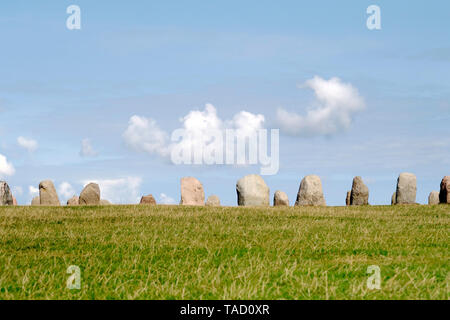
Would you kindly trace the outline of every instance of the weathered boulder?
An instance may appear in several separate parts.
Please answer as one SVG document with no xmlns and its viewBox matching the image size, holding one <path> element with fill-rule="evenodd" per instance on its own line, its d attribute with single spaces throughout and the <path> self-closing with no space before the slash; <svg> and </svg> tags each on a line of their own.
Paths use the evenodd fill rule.
<svg viewBox="0 0 450 320">
<path fill-rule="evenodd" d="M 82 205 L 99 205 L 100 203 L 100 189 L 98 184 L 94 183 L 88 183 L 90 184 L 86 185 L 80 194 L 79 199 L 79 204 Z"/>
<path fill-rule="evenodd" d="M 10 189 L 8 184 L 4 181 L 0 181 L 0 205 L 2 206 L 9 205 L 13 205 L 13 196 Z"/>
<path fill-rule="evenodd" d="M 396 192 L 394 192 L 391 198 L 391 205 L 395 205 L 396 203 Z"/>
<path fill-rule="evenodd" d="M 254 174 L 248 175 L 242 178 L 237 182 L 236 186 L 238 205 L 241 206 L 269 206 L 270 204 L 269 195 L 270 197 L 270 192 L 269 188 L 261 176 Z"/>
<path fill-rule="evenodd" d="M 183 177 L 181 180 L 181 199 L 180 204 L 182 205 L 205 206 L 205 196 L 203 186 L 200 181 L 193 177 Z"/>
<path fill-rule="evenodd" d="M 295 205 L 298 206 L 305 205 L 322 206 L 326 206 L 326 204 L 323 193 L 321 179 L 316 175 L 309 175 L 304 177 L 300 185 Z"/>
<path fill-rule="evenodd" d="M 67 203 L 68 206 L 74 206 L 79 205 L 79 198 L 78 196 L 74 196 L 68 200 Z"/>
<path fill-rule="evenodd" d="M 105 199 L 101 199 L 99 204 L 103 206 L 112 205 L 111 202 Z"/>
<path fill-rule="evenodd" d="M 397 182 L 396 197 L 396 204 L 416 204 L 417 181 L 416 176 L 411 173 L 401 173 L 398 178 Z"/>
<path fill-rule="evenodd" d="M 55 188 L 53 182 L 50 180 L 46 180 L 39 183 L 39 191 L 40 205 L 49 206 L 59 206 L 60 202 Z"/>
<path fill-rule="evenodd" d="M 350 198 L 350 205 L 368 205 L 369 194 L 369 190 L 367 186 L 364 183 L 361 177 L 357 175 L 353 180 L 352 188 Z"/>
<path fill-rule="evenodd" d="M 206 206 L 211 206 L 216 207 L 221 205 L 220 202 L 220 198 L 216 195 L 212 195 L 208 197 L 206 201 Z"/>
<path fill-rule="evenodd" d="M 432 191 L 429 195 L 428 200 L 428 204 L 430 205 L 434 205 L 439 204 L 440 201 L 439 196 L 439 192 L 437 191 Z"/>
<path fill-rule="evenodd" d="M 156 205 L 156 201 L 153 196 L 152 194 L 148 194 L 150 195 L 143 196 L 141 197 L 140 204 L 143 205 Z"/>
<path fill-rule="evenodd" d="M 31 206 L 39 206 L 40 204 L 40 198 L 41 197 L 37 196 L 33 198 L 31 202 Z"/>
<path fill-rule="evenodd" d="M 351 191 L 347 191 L 346 200 L 346 206 L 350 206 L 351 202 L 350 203 L 351 199 Z"/>
<path fill-rule="evenodd" d="M 284 192 L 279 190 L 275 192 L 274 196 L 273 205 L 276 206 L 289 206 L 289 200 L 287 194 Z"/>
<path fill-rule="evenodd" d="M 450 204 L 450 176 L 446 176 L 441 180 L 439 199 L 440 199 L 440 203 L 446 204 Z"/>
</svg>

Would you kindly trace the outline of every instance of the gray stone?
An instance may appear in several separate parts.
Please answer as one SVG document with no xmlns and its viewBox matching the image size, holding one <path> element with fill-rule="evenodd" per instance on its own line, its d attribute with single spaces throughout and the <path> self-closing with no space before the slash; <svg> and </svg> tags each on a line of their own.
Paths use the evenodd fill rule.
<svg viewBox="0 0 450 320">
<path fill-rule="evenodd" d="M 79 198 L 78 196 L 74 196 L 68 200 L 67 203 L 68 206 L 74 206 L 79 205 Z"/>
<path fill-rule="evenodd" d="M 397 182 L 396 197 L 396 204 L 416 204 L 417 181 L 416 176 L 411 173 L 401 173 L 398 178 Z"/>
<path fill-rule="evenodd" d="M 220 203 L 220 198 L 216 195 L 212 195 L 208 197 L 206 201 L 206 206 L 210 206 L 215 207 L 222 205 Z"/>
<path fill-rule="evenodd" d="M 316 175 L 309 175 L 304 177 L 300 185 L 295 205 L 298 206 L 306 205 L 319 206 L 326 206 L 326 204 L 323 193 L 321 179 Z"/>
<path fill-rule="evenodd" d="M 439 195 L 440 203 L 445 204 L 450 204 L 450 176 L 445 176 L 442 180 L 440 186 L 440 193 Z"/>
<path fill-rule="evenodd" d="M 275 192 L 274 196 L 273 205 L 276 206 L 289 206 L 289 200 L 287 194 L 284 192 L 279 190 Z"/>
<path fill-rule="evenodd" d="M 8 184 L 4 181 L 0 181 L 0 205 L 3 206 L 7 205 L 8 206 L 14 205 L 13 195 L 12 194 Z"/>
<path fill-rule="evenodd" d="M 350 203 L 351 197 L 351 191 L 347 191 L 346 200 L 346 206 L 350 206 L 351 202 Z"/>
<path fill-rule="evenodd" d="M 140 204 L 143 205 L 156 205 L 156 201 L 153 196 L 152 194 L 148 194 L 150 195 L 143 196 L 141 197 Z"/>
<path fill-rule="evenodd" d="M 200 181 L 193 177 L 183 177 L 181 180 L 181 198 L 180 205 L 202 206 L 206 205 L 205 204 L 205 196 L 203 186 Z"/>
<path fill-rule="evenodd" d="M 396 203 L 396 192 L 394 192 L 391 198 L 391 205 L 395 205 Z"/>
<path fill-rule="evenodd" d="M 99 204 L 103 206 L 113 205 L 111 203 L 111 202 L 105 199 L 101 199 Z"/>
<path fill-rule="evenodd" d="M 439 192 L 437 191 L 432 191 L 429 195 L 428 200 L 428 204 L 430 205 L 434 205 L 439 204 L 440 201 L 439 196 Z"/>
<path fill-rule="evenodd" d="M 368 205 L 369 194 L 369 190 L 367 186 L 364 183 L 361 177 L 357 175 L 353 180 L 352 188 L 350 198 L 350 205 Z"/>
<path fill-rule="evenodd" d="M 88 183 L 90 184 L 86 185 L 80 194 L 79 199 L 79 204 L 82 205 L 100 205 L 100 198 L 101 200 L 100 193 L 100 189 L 98 184 L 94 183 Z"/>
<path fill-rule="evenodd" d="M 37 196 L 33 198 L 31 202 L 31 206 L 39 206 L 40 204 L 40 198 L 41 197 Z"/>
<path fill-rule="evenodd" d="M 60 202 L 55 188 L 53 182 L 50 180 L 45 180 L 40 183 L 39 186 L 40 201 L 40 205 L 49 206 L 59 206 Z"/>
<path fill-rule="evenodd" d="M 238 205 L 241 206 L 269 206 L 270 204 L 269 195 L 270 197 L 270 192 L 269 188 L 261 176 L 254 174 L 248 175 L 242 178 L 237 182 L 236 186 Z"/>
</svg>

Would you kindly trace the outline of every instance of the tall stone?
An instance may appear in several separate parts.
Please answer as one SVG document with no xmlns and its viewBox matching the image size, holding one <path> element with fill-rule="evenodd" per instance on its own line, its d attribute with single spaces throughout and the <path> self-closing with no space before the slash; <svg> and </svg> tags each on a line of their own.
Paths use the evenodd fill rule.
<svg viewBox="0 0 450 320">
<path fill-rule="evenodd" d="M 236 186 L 238 205 L 241 206 L 269 206 L 270 204 L 269 196 L 270 192 L 269 188 L 261 176 L 254 174 L 248 175 L 242 178 L 237 182 Z"/>
<path fill-rule="evenodd" d="M 439 195 L 440 203 L 446 204 L 450 204 L 450 176 L 445 176 L 442 180 L 440 186 L 440 193 Z"/>
<path fill-rule="evenodd" d="M 79 198 L 78 196 L 74 196 L 68 200 L 67 203 L 68 206 L 75 206 L 79 205 Z"/>
<path fill-rule="evenodd" d="M 31 206 L 39 206 L 40 204 L 40 198 L 41 197 L 37 196 L 33 198 L 31 202 Z"/>
<path fill-rule="evenodd" d="M 2 206 L 9 205 L 7 206 L 13 205 L 13 196 L 10 189 L 8 184 L 4 181 L 0 181 L 0 205 Z"/>
<path fill-rule="evenodd" d="M 17 200 L 13 195 L 13 206 L 17 206 L 18 204 Z"/>
<path fill-rule="evenodd" d="M 39 186 L 40 201 L 40 205 L 49 206 L 59 206 L 60 202 L 55 188 L 53 182 L 50 180 L 45 180 L 40 183 Z"/>
<path fill-rule="evenodd" d="M 396 192 L 394 192 L 391 198 L 391 205 L 395 205 L 396 203 Z"/>
<path fill-rule="evenodd" d="M 309 175 L 304 177 L 300 185 L 295 205 L 298 206 L 304 205 L 321 206 L 326 206 L 325 198 L 323 194 L 322 185 L 320 178 L 316 175 Z"/>
<path fill-rule="evenodd" d="M 411 173 L 401 173 L 398 178 L 397 182 L 396 197 L 396 204 L 416 204 L 417 181 L 416 176 Z"/>
<path fill-rule="evenodd" d="M 276 206 L 289 206 L 289 200 L 287 194 L 284 192 L 279 190 L 275 192 L 274 196 L 273 205 Z"/>
<path fill-rule="evenodd" d="M 216 195 L 212 195 L 208 197 L 206 201 L 206 206 L 215 207 L 217 207 L 221 205 L 220 202 L 220 198 Z"/>
<path fill-rule="evenodd" d="M 350 206 L 351 202 L 351 191 L 347 191 L 346 200 L 346 206 Z"/>
<path fill-rule="evenodd" d="M 150 195 L 143 196 L 141 197 L 140 204 L 143 205 L 156 205 L 156 201 L 153 196 L 152 194 L 148 194 Z"/>
<path fill-rule="evenodd" d="M 79 204 L 82 205 L 100 205 L 100 189 L 98 184 L 94 183 L 88 183 L 90 184 L 86 185 L 80 194 L 79 199 Z"/>
<path fill-rule="evenodd" d="M 353 205 L 368 205 L 369 194 L 369 190 L 367 186 L 364 183 L 361 177 L 357 175 L 353 180 L 352 188 L 350 198 L 350 204 Z"/>
<path fill-rule="evenodd" d="M 181 180 L 181 198 L 180 205 L 205 206 L 205 196 L 203 186 L 200 181 L 193 177 L 183 177 Z"/>
<path fill-rule="evenodd" d="M 429 195 L 428 200 L 428 204 L 430 205 L 434 205 L 439 204 L 440 201 L 439 196 L 439 192 L 437 191 L 432 191 Z"/>
</svg>

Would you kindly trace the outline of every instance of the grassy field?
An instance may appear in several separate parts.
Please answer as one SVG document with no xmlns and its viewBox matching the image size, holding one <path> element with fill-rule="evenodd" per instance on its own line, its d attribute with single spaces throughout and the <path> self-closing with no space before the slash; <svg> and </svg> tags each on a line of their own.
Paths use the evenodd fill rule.
<svg viewBox="0 0 450 320">
<path fill-rule="evenodd" d="M 449 252 L 450 205 L 436 206 L 387 206 L 303 208 L 212 208 L 165 206 L 148 207 L 144 206 L 65 207 L 0 207 L 0 299 L 449 299 Z M 81 290 L 66 289 L 67 268 L 71 265 L 79 266 L 81 271 Z M 379 265 L 381 272 L 381 290 L 367 288 L 367 268 L 371 265 Z"/>
</svg>

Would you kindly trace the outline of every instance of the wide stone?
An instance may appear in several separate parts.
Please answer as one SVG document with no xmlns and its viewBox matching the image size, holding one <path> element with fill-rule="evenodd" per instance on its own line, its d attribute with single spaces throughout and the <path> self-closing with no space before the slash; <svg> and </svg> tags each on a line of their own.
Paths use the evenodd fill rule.
<svg viewBox="0 0 450 320">
<path fill-rule="evenodd" d="M 254 174 L 248 175 L 242 178 L 237 182 L 236 186 L 238 205 L 241 206 L 269 206 L 270 204 L 269 195 L 270 197 L 270 192 L 269 188 L 261 176 Z"/>
<path fill-rule="evenodd" d="M 0 205 L 2 206 L 9 205 L 13 205 L 13 196 L 10 189 L 8 184 L 4 181 L 0 181 Z"/>
<path fill-rule="evenodd" d="M 40 204 L 40 198 L 41 197 L 37 196 L 33 198 L 31 202 L 31 206 L 39 206 Z"/>
<path fill-rule="evenodd" d="M 79 198 L 78 196 L 74 196 L 68 200 L 67 203 L 68 206 L 74 206 L 79 205 Z"/>
<path fill-rule="evenodd" d="M 220 206 L 220 198 L 216 195 L 212 195 L 208 197 L 206 201 L 206 206 L 215 207 Z"/>
<path fill-rule="evenodd" d="M 364 183 L 361 177 L 359 176 L 358 176 L 353 179 L 352 190 L 351 189 L 350 204 L 353 205 L 368 205 L 369 194 L 369 190 L 367 186 Z"/>
<path fill-rule="evenodd" d="M 60 202 L 55 188 L 53 182 L 50 180 L 47 180 L 43 181 L 39 184 L 40 204 L 46 206 L 59 206 Z"/>
<path fill-rule="evenodd" d="M 295 205 L 298 206 L 306 205 L 319 206 L 326 206 L 325 198 L 323 194 L 322 185 L 320 178 L 316 175 L 309 175 L 304 177 L 300 185 Z"/>
<path fill-rule="evenodd" d="M 156 205 L 156 201 L 153 196 L 154 195 L 148 194 L 150 195 L 143 196 L 141 197 L 140 204 L 143 205 Z"/>
<path fill-rule="evenodd" d="M 105 199 L 101 199 L 99 204 L 103 206 L 111 205 L 113 204 L 109 201 Z"/>
<path fill-rule="evenodd" d="M 17 206 L 18 205 L 17 200 L 13 195 L 13 206 Z"/>
<path fill-rule="evenodd" d="M 181 198 L 180 205 L 205 206 L 205 196 L 203 186 L 200 181 L 193 177 L 183 177 L 181 180 Z"/>
<path fill-rule="evenodd" d="M 391 198 L 391 205 L 395 205 L 396 203 L 396 192 L 394 192 Z"/>
<path fill-rule="evenodd" d="M 276 206 L 289 206 L 289 200 L 287 194 L 284 192 L 279 190 L 275 192 L 274 196 L 273 205 Z"/>
<path fill-rule="evenodd" d="M 442 179 L 440 187 L 440 196 L 439 194 L 440 203 L 446 204 L 450 204 L 450 176 L 446 176 Z"/>
<path fill-rule="evenodd" d="M 351 191 L 347 191 L 346 200 L 346 206 L 350 206 L 351 202 L 350 203 L 351 199 Z"/>
<path fill-rule="evenodd" d="M 98 184 L 94 183 L 88 183 L 90 184 L 86 185 L 80 194 L 79 199 L 79 204 L 82 205 L 100 205 L 100 189 Z"/>
<path fill-rule="evenodd" d="M 428 204 L 430 205 L 434 205 L 439 204 L 440 201 L 439 196 L 439 192 L 437 191 L 432 191 L 429 195 L 428 200 Z"/>
<path fill-rule="evenodd" d="M 417 179 L 415 175 L 411 173 L 401 173 L 398 178 L 397 182 L 396 197 L 396 204 L 415 204 L 416 202 L 417 183 Z"/>
</svg>

